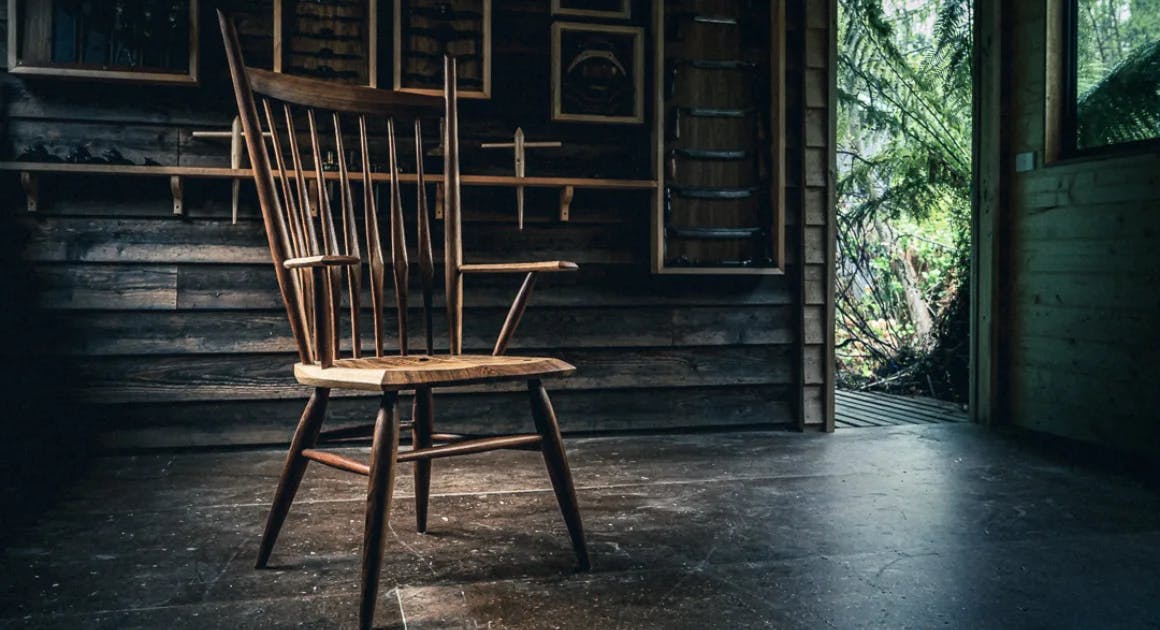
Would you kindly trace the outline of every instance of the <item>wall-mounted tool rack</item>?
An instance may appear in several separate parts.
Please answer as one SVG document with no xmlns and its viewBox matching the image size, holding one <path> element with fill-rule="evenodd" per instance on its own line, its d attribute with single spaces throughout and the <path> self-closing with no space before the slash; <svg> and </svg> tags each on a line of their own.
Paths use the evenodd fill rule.
<svg viewBox="0 0 1160 630">
<path fill-rule="evenodd" d="M 785 254 L 784 213 L 784 3 L 779 0 L 770 3 L 715 0 L 688 0 L 678 3 L 656 2 L 654 8 L 654 169 L 658 182 L 652 221 L 652 263 L 654 272 L 690 274 L 783 274 Z"/>
</svg>

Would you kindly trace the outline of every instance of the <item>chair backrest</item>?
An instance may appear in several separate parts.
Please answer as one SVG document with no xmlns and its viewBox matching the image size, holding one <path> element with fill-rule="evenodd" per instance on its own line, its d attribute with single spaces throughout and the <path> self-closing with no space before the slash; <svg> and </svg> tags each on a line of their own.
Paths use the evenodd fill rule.
<svg viewBox="0 0 1160 630">
<path fill-rule="evenodd" d="M 384 318 L 386 269 L 372 177 L 372 140 L 369 127 L 386 119 L 386 148 L 390 190 L 388 215 L 390 256 L 397 312 L 398 351 L 408 355 L 407 318 L 409 262 L 404 224 L 395 122 L 396 116 L 414 116 L 418 211 L 417 226 L 427 354 L 433 353 L 432 300 L 434 268 L 423 163 L 421 115 L 442 112 L 444 171 L 444 255 L 450 354 L 462 352 L 462 261 L 456 79 L 455 59 L 445 59 L 445 88 L 443 98 L 344 85 L 245 67 L 234 22 L 219 10 L 219 18 L 241 122 L 278 283 L 301 361 L 330 366 L 339 358 L 341 319 L 349 316 L 352 358 L 362 357 L 360 320 L 363 264 L 367 265 L 372 306 L 375 357 L 388 352 Z M 358 133 L 348 146 L 343 128 L 344 119 Z M 334 154 L 333 167 L 322 161 L 324 148 Z M 360 244 L 358 229 L 360 203 L 365 243 Z M 341 294 L 345 284 L 348 308 L 343 308 Z M 358 171 L 352 175 L 347 156 Z M 319 134 L 333 131 L 332 139 Z"/>
</svg>

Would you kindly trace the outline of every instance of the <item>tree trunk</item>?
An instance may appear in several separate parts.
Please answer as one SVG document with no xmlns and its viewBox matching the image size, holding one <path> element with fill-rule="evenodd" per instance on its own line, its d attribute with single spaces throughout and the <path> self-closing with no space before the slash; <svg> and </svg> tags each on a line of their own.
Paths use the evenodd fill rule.
<svg viewBox="0 0 1160 630">
<path fill-rule="evenodd" d="M 911 320 L 914 326 L 917 345 L 921 348 L 928 348 L 932 339 L 933 323 L 929 308 L 920 290 L 920 279 L 914 263 L 914 256 L 911 250 L 907 249 L 898 252 L 898 257 L 893 259 L 891 263 L 893 270 L 902 281 L 907 305 Z"/>
</svg>

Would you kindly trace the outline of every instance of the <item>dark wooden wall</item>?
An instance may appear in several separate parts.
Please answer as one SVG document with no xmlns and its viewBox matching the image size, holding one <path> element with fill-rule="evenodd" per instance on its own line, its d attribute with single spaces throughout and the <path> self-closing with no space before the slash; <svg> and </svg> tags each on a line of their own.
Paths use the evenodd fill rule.
<svg viewBox="0 0 1160 630">
<path fill-rule="evenodd" d="M 529 193 L 528 226 L 516 231 L 512 191 L 471 191 L 465 218 L 465 253 L 468 261 L 571 259 L 581 264 L 581 273 L 543 281 L 512 347 L 515 352 L 553 352 L 579 366 L 576 377 L 554 383 L 556 404 L 566 431 L 606 431 L 758 424 L 826 428 L 831 345 L 828 278 L 833 258 L 828 219 L 832 212 L 832 4 L 797 1 L 788 3 L 787 101 L 788 273 L 768 278 L 659 277 L 649 274 L 648 194 L 578 191 L 569 223 L 556 222 L 555 191 Z M 200 445 L 283 441 L 307 394 L 291 377 L 292 347 L 253 201 L 244 195 L 241 223 L 230 225 L 226 182 L 188 182 L 186 217 L 173 217 L 165 180 L 43 175 L 41 212 L 15 220 L 28 232 L 22 255 L 39 282 L 43 320 L 66 332 L 67 377 L 79 397 L 102 404 L 105 438 L 118 445 Z M 3 159 L 116 153 L 136 163 L 227 166 L 227 145 L 192 139 L 194 129 L 226 129 L 232 116 L 217 32 L 208 21 L 203 31 L 203 86 L 184 89 L 18 79 L 3 73 Z M 648 175 L 648 129 L 550 124 L 547 113 L 549 11 L 545 2 L 496 2 L 495 99 L 465 107 L 464 144 L 508 136 L 518 123 L 535 138 L 563 139 L 566 150 L 547 160 L 533 153 L 528 174 L 571 174 L 639 177 Z M 473 430 L 522 426 L 526 418 L 524 396 L 499 389 L 478 395 L 444 394 L 436 400 L 443 422 Z M 472 279 L 467 286 L 466 351 L 489 349 L 516 286 L 510 278 Z M 465 158 L 467 172 L 505 172 L 511 156 L 478 152 Z M 336 400 L 333 416 L 364 420 L 375 408 L 365 397 Z M 22 215 L 23 200 L 7 194 L 4 213 Z M 633 20 L 648 24 L 648 2 L 638 2 Z M 3 173 L 5 189 L 15 191 L 15 173 Z"/>
<path fill-rule="evenodd" d="M 1160 278 L 1160 212 L 1160 152 L 1152 151 L 1052 160 L 1057 131 L 1048 95 L 1057 94 L 1055 60 L 1058 53 L 1055 18 L 1064 3 L 1059 0 L 1038 0 L 1034 2 L 1002 3 L 1003 45 L 989 48 L 989 54 L 1003 56 L 1008 74 L 991 88 L 1001 90 L 1001 98 L 988 98 L 991 107 L 1005 107 L 1001 117 L 990 109 L 991 120 L 1003 124 L 1002 142 L 980 156 L 1002 184 L 1000 194 L 988 200 L 1001 215 L 994 237 L 998 264 L 994 276 L 999 288 L 991 311 L 999 328 L 997 369 L 1002 381 L 998 391 L 1005 416 L 1018 426 L 1131 451 L 1160 453 L 1160 424 L 1155 413 L 1160 404 L 1160 332 L 1156 325 L 1160 304 L 1155 287 Z M 1034 151 L 1037 167 L 1029 172 L 1014 173 L 1014 155 Z"/>
</svg>

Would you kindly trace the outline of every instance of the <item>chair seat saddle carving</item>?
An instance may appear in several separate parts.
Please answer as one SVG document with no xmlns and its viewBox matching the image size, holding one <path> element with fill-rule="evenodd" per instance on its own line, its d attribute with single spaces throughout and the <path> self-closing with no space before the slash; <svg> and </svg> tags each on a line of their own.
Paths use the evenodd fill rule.
<svg viewBox="0 0 1160 630">
<path fill-rule="evenodd" d="M 300 383 L 311 386 L 371 391 L 404 390 L 420 386 L 449 386 L 508 380 L 521 380 L 571 375 L 575 370 L 574 366 L 556 358 L 542 357 L 475 355 L 409 355 L 399 356 L 336 360 L 330 368 L 323 368 L 319 365 L 298 363 L 294 367 L 294 375 Z"/>
<path fill-rule="evenodd" d="M 218 12 L 229 67 L 273 265 L 299 358 L 293 372 L 299 382 L 314 388 L 291 440 L 257 555 L 257 568 L 266 566 L 309 462 L 368 477 L 361 561 L 359 628 L 372 627 L 387 523 L 398 465 L 413 462 L 417 529 L 426 532 L 432 460 L 502 449 L 540 450 L 580 568 L 590 566 L 580 513 L 557 419 L 542 381 L 572 374 L 576 368 L 557 358 L 505 355 L 540 274 L 576 271 L 577 265 L 564 261 L 468 264 L 463 261 L 455 59 L 445 58 L 443 97 L 437 97 L 343 85 L 246 67 L 232 20 Z M 526 381 L 534 433 L 479 437 L 434 432 L 435 388 L 514 380 Z M 481 274 L 520 274 L 524 277 L 490 354 L 463 354 L 463 291 L 465 277 Z M 443 244 L 442 271 L 448 329 L 448 352 L 435 353 L 433 326 L 433 298 L 436 269 L 424 171 L 423 119 L 442 119 L 443 193 Z M 380 393 L 374 425 L 321 431 L 332 388 Z M 403 115 L 413 119 L 417 211 L 414 222 L 418 243 L 407 244 L 395 121 Z M 410 251 L 417 256 L 425 337 L 417 354 L 408 338 Z M 322 448 L 327 441 L 370 436 L 370 462 L 361 462 Z M 390 183 L 380 216 L 371 166 L 389 169 Z M 413 391 L 411 421 L 403 422 L 398 411 L 399 393 Z M 398 350 L 388 351 L 387 309 L 392 309 Z M 412 449 L 400 451 L 401 430 L 410 428 Z M 394 286 L 394 302 L 388 303 L 387 281 Z"/>
</svg>

